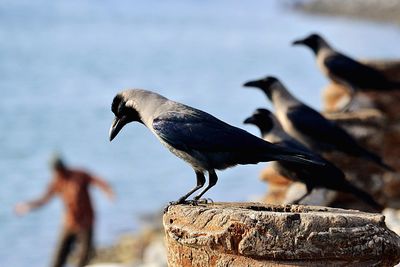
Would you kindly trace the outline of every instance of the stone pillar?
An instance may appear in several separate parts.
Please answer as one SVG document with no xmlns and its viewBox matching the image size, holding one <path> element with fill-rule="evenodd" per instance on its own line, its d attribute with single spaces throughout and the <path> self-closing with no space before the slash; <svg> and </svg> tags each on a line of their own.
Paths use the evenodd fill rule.
<svg viewBox="0 0 400 267">
<path fill-rule="evenodd" d="M 387 228 L 382 215 L 356 211 L 313 206 L 287 205 L 270 205 L 255 203 L 216 203 L 195 206 L 187 205 L 176 205 L 168 207 L 163 217 L 169 266 L 199 267 L 204 266 L 305 266 L 393 266 L 400 261 L 400 237 Z"/>
</svg>

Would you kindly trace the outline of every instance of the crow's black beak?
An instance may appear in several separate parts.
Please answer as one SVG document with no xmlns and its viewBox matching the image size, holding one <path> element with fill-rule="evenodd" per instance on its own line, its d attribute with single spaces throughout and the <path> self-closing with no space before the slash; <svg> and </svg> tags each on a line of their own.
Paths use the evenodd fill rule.
<svg viewBox="0 0 400 267">
<path fill-rule="evenodd" d="M 250 81 L 243 84 L 243 86 L 248 87 L 255 87 L 260 88 L 261 82 L 258 80 L 254 81 Z"/>
<path fill-rule="evenodd" d="M 304 44 L 304 40 L 296 40 L 292 42 L 292 45 L 300 45 Z"/>
<path fill-rule="evenodd" d="M 117 135 L 124 126 L 126 124 L 126 120 L 125 122 L 124 118 L 119 118 L 115 117 L 110 128 L 109 133 L 109 140 L 112 141 Z"/>
<path fill-rule="evenodd" d="M 243 123 L 246 124 L 254 124 L 255 121 L 253 117 L 248 117 L 250 118 L 245 119 Z"/>
</svg>

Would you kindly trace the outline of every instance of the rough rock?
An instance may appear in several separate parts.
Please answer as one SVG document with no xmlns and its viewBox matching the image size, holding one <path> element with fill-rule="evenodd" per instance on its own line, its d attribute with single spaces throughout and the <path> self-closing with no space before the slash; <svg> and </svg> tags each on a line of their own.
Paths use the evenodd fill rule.
<svg viewBox="0 0 400 267">
<path fill-rule="evenodd" d="M 392 266 L 400 261 L 400 238 L 385 226 L 384 216 L 377 214 L 365 213 L 357 211 L 311 206 L 289 205 L 265 205 L 257 203 L 216 203 L 195 206 L 185 205 L 177 205 L 169 207 L 163 217 L 169 266 L 320 266 L 324 265 L 345 266 Z"/>
</svg>

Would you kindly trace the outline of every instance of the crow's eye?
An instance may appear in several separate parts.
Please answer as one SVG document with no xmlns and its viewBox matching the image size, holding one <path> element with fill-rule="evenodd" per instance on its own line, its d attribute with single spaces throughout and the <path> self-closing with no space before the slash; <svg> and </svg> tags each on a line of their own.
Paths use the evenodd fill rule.
<svg viewBox="0 0 400 267">
<path fill-rule="evenodd" d="M 126 110 L 126 108 L 124 104 L 122 103 L 121 103 L 118 108 L 118 114 L 124 114 Z"/>
<path fill-rule="evenodd" d="M 122 101 L 121 97 L 118 94 L 113 100 L 111 107 L 112 112 L 115 114 L 117 114 Z"/>
</svg>

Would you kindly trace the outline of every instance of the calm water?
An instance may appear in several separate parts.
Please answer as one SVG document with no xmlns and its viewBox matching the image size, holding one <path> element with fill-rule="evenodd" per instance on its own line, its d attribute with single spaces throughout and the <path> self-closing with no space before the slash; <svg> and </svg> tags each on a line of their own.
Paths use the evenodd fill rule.
<svg viewBox="0 0 400 267">
<path fill-rule="evenodd" d="M 109 180 L 118 195 L 115 203 L 110 203 L 95 189 L 95 195 L 98 214 L 97 239 L 100 244 L 110 243 L 121 233 L 138 228 L 137 217 L 141 214 L 157 210 L 168 202 L 176 199 L 194 185 L 195 177 L 190 167 L 173 156 L 141 125 L 133 124 L 126 127 L 112 143 L 108 143 L 108 130 L 113 117 L 110 111 L 111 99 L 120 89 L 131 87 L 139 87 L 154 90 L 171 98 L 205 110 L 232 124 L 258 134 L 253 127 L 242 126 L 242 120 L 256 108 L 268 104 L 260 92 L 240 87 L 244 81 L 267 74 L 278 75 L 303 100 L 315 107 L 320 108 L 320 89 L 326 82 L 316 69 L 309 50 L 299 48 L 292 48 L 289 44 L 293 39 L 304 36 L 312 31 L 321 32 L 346 52 L 359 57 L 400 57 L 400 35 L 397 27 L 330 18 L 309 17 L 284 10 L 275 1 L 125 1 L 0 1 L 0 86 L 2 94 L 0 101 L 0 180 L 0 266 L 46 266 L 56 241 L 61 220 L 61 202 L 54 200 L 44 208 L 23 218 L 17 218 L 11 211 L 15 203 L 39 196 L 49 181 L 48 159 L 53 151 L 60 150 L 71 165 L 84 167 Z M 242 166 L 219 173 L 219 184 L 206 196 L 218 201 L 242 201 L 264 193 L 266 185 L 258 180 L 258 175 L 264 164 L 256 166 Z"/>
</svg>

